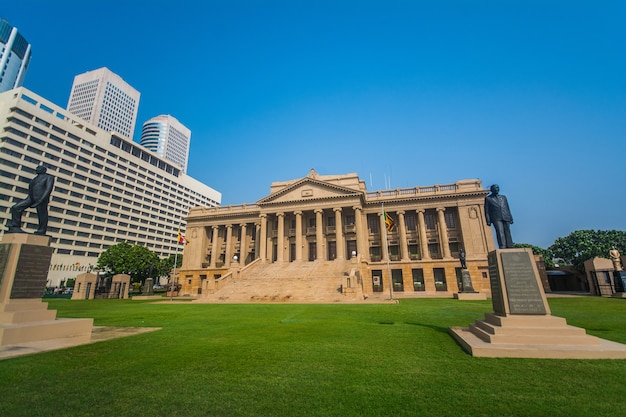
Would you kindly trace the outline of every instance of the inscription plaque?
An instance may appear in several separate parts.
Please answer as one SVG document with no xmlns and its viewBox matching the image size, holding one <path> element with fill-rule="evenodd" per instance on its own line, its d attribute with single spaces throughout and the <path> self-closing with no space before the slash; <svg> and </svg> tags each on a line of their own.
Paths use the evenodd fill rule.
<svg viewBox="0 0 626 417">
<path fill-rule="evenodd" d="M 41 298 L 44 292 L 47 280 L 47 276 L 53 249 L 50 247 L 35 245 L 23 244 L 19 256 L 10 298 L 12 299 L 35 298 Z"/>
<path fill-rule="evenodd" d="M 501 256 L 502 266 L 507 293 L 510 314 L 543 315 L 547 314 L 534 270 L 531 262 L 533 262 L 527 252 L 508 252 L 502 251 Z"/>
<path fill-rule="evenodd" d="M 495 313 L 501 315 L 505 315 L 506 313 L 503 295 L 499 277 L 500 275 L 498 267 L 497 254 L 496 252 L 492 252 L 488 254 L 489 276 L 492 295 L 492 303 Z"/>
</svg>

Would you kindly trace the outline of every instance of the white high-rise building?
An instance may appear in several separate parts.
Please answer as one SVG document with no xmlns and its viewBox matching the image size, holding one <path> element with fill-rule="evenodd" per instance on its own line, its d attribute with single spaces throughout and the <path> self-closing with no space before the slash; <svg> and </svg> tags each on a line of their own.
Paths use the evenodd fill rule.
<svg viewBox="0 0 626 417">
<path fill-rule="evenodd" d="M 22 35 L 18 32 L 17 28 L 13 27 L 5 20 L 0 20 L 0 92 L 7 91 L 14 88 L 22 86 L 31 56 L 31 46 Z"/>
<path fill-rule="evenodd" d="M 140 96 L 139 92 L 127 83 L 118 75 L 104 67 L 99 69 L 91 71 L 75 76 L 67 107 L 68 111 L 86 121 L 106 131 L 119 133 L 125 137 L 132 139 L 136 121 Z"/>
<path fill-rule="evenodd" d="M 100 254 L 110 246 L 123 241 L 144 246 L 164 258 L 181 250 L 177 240 L 179 228 L 184 235 L 187 213 L 191 207 L 215 207 L 221 203 L 221 193 L 182 172 L 179 167 L 127 138 L 89 124 L 25 88 L 21 87 L 0 94 L 0 239 L 5 233 L 11 207 L 28 195 L 29 181 L 35 177 L 37 165 L 45 165 L 56 180 L 49 204 L 49 221 L 47 231 L 54 250 L 48 275 L 49 285 L 54 286 L 81 273 L 93 270 Z M 24 212 L 22 229 L 31 234 L 38 226 L 37 214 L 32 208 Z M 198 236 L 188 235 L 192 242 Z"/>
<path fill-rule="evenodd" d="M 181 167 L 182 172 L 186 172 L 190 145 L 191 131 L 171 115 L 160 115 L 150 119 L 143 124 L 141 139 L 140 144 L 160 156 Z"/>
</svg>

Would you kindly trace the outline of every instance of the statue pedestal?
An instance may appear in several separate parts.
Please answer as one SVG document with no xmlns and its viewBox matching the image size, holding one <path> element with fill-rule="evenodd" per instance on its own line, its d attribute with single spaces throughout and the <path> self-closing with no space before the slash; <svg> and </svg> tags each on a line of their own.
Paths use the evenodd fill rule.
<svg viewBox="0 0 626 417">
<path fill-rule="evenodd" d="M 489 253 L 489 272 L 492 295 L 493 313 L 485 314 L 485 319 L 479 320 L 465 328 L 457 327 L 450 328 L 451 334 L 459 344 L 473 356 L 490 357 L 604 359 L 626 359 L 626 345 L 587 335 L 584 329 L 567 325 L 565 319 L 552 316 L 545 295 L 531 248 L 497 250 Z"/>
<path fill-rule="evenodd" d="M 453 296 L 455 299 L 464 300 L 486 300 L 487 298 L 486 294 L 480 293 L 474 290 L 472 283 L 470 274 L 468 269 L 461 269 L 462 281 L 462 290 L 458 293 L 454 293 Z"/>
<path fill-rule="evenodd" d="M 57 348 L 67 347 L 86 343 L 90 341 L 93 324 L 93 319 L 56 319 L 56 310 L 47 310 L 47 304 L 41 300 L 45 289 L 52 251 L 49 245 L 49 237 L 29 234 L 16 233 L 14 234 L 5 234 L 0 245 L 0 351 L 17 347 L 30 348 L 36 351 L 43 345 L 53 345 Z"/>
</svg>

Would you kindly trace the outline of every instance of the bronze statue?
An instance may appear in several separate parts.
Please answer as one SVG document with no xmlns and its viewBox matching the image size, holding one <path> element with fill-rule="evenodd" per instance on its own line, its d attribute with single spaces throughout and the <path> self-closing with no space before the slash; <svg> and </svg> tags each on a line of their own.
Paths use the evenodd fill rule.
<svg viewBox="0 0 626 417">
<path fill-rule="evenodd" d="M 39 222 L 38 229 L 33 233 L 39 235 L 45 235 L 47 230 L 48 216 L 48 212 L 47 208 L 49 201 L 50 195 L 53 189 L 54 183 L 54 177 L 46 173 L 47 169 L 45 166 L 41 165 L 36 168 L 37 176 L 30 181 L 29 186 L 29 192 L 27 197 L 14 205 L 10 210 L 12 218 L 8 223 L 8 233 L 26 233 L 21 229 L 22 221 L 22 214 L 28 208 L 32 207 L 36 208 Z"/>
<path fill-rule="evenodd" d="M 493 224 L 496 234 L 498 244 L 500 249 L 509 248 L 513 248 L 514 246 L 510 231 L 510 226 L 513 222 L 512 214 L 509 208 L 506 196 L 499 194 L 499 186 L 495 184 L 490 187 L 491 193 L 485 199 L 485 213 L 487 225 L 491 226 Z"/>
<path fill-rule="evenodd" d="M 459 259 L 461 264 L 461 268 L 463 269 L 467 269 L 466 260 L 466 255 L 465 251 L 461 248 L 459 251 Z"/>
</svg>

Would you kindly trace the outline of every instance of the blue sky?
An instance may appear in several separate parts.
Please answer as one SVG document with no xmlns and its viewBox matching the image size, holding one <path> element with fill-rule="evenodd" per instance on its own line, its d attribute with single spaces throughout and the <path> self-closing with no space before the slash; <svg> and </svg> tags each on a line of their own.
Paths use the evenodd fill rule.
<svg viewBox="0 0 626 417">
<path fill-rule="evenodd" d="M 558 238 L 580 229 L 626 229 L 626 2 L 617 0 L 493 0 L 446 0 L 311 1 L 307 0 L 139 1 L 71 1 L 19 0 L 0 5 L 0 14 L 19 30 L 33 46 L 33 56 L 24 86 L 65 108 L 74 75 L 106 66 L 142 93 L 135 140 L 144 121 L 159 114 L 172 114 L 193 131 L 188 174 L 223 193 L 223 204 L 252 203 L 268 194 L 270 183 L 304 177 L 312 167 L 322 175 L 357 172 L 371 190 L 451 183 L 461 179 L 480 178 L 486 188 L 497 182 L 509 201 L 515 220 L 512 230 L 514 241 L 547 247 Z"/>
</svg>

